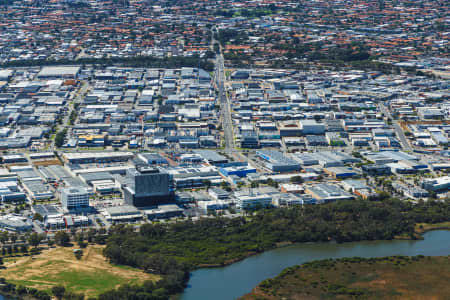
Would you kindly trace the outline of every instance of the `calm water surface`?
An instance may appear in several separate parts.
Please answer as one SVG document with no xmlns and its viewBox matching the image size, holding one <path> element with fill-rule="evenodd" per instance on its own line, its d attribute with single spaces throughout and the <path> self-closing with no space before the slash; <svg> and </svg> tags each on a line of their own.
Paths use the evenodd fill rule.
<svg viewBox="0 0 450 300">
<path fill-rule="evenodd" d="M 426 233 L 423 240 L 413 241 L 402 240 L 361 242 L 339 244 L 333 243 L 322 243 L 300 244 L 272 250 L 261 254 L 250 257 L 244 260 L 226 267 L 206 269 L 200 269 L 193 272 L 187 287 L 179 299 L 183 300 L 230 300 L 244 295 L 249 292 L 264 279 L 274 277 L 287 267 L 315 260 L 333 258 L 351 257 L 356 256 L 365 258 L 398 255 L 405 255 L 409 256 L 420 255 L 433 256 L 450 255 L 450 231 L 442 230 L 437 230 Z"/>
</svg>

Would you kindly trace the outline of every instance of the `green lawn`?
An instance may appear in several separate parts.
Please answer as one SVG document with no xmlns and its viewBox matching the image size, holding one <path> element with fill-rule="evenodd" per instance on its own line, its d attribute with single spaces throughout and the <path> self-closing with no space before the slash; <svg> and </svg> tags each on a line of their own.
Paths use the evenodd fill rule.
<svg viewBox="0 0 450 300">
<path fill-rule="evenodd" d="M 37 284 L 41 286 L 48 286 L 51 282 L 63 284 L 66 289 L 92 295 L 93 290 L 95 294 L 100 294 L 114 288 L 119 285 L 129 283 L 131 282 L 115 275 L 101 270 L 88 272 L 84 271 L 69 270 L 71 271 L 60 272 L 56 274 L 48 274 L 31 276 L 28 280 L 11 280 L 12 283 L 28 286 L 33 286 Z M 50 291 L 50 286 L 44 290 Z"/>
</svg>

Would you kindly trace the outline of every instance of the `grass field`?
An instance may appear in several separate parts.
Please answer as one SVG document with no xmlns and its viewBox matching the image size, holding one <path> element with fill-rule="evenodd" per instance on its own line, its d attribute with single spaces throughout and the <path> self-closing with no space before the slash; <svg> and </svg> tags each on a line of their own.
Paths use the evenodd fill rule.
<svg viewBox="0 0 450 300">
<path fill-rule="evenodd" d="M 102 254 L 102 246 L 95 245 L 87 247 L 81 260 L 77 260 L 73 253 L 73 248 L 63 248 L 61 247 L 45 250 L 40 254 L 31 258 L 30 256 L 13 259 L 8 259 L 5 263 L 6 269 L 0 271 L 0 277 L 4 277 L 8 281 L 16 284 L 48 291 L 55 285 L 63 285 L 69 290 L 76 292 L 83 292 L 88 297 L 95 296 L 124 284 L 138 284 L 148 280 L 156 280 L 160 278 L 155 275 L 145 273 L 139 270 L 124 266 L 116 266 L 109 264 Z"/>
<path fill-rule="evenodd" d="M 450 256 L 444 257 L 404 257 L 397 256 L 372 259 L 353 258 L 338 260 L 328 260 L 318 261 L 285 269 L 281 274 L 274 278 L 263 281 L 249 294 L 242 298 L 247 300 L 280 299 L 431 299 L 438 300 L 450 299 Z"/>
</svg>

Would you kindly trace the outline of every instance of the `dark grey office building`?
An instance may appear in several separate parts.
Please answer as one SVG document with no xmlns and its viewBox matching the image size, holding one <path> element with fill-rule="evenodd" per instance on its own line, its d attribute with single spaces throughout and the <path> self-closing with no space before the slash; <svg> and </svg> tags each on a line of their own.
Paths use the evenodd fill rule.
<svg viewBox="0 0 450 300">
<path fill-rule="evenodd" d="M 137 169 L 129 169 L 126 174 L 128 183 L 124 189 L 125 203 L 131 205 L 138 207 L 148 207 L 171 202 L 174 201 L 174 194 L 170 188 L 170 178 L 169 174 L 161 172 L 155 168 L 139 168 Z"/>
</svg>

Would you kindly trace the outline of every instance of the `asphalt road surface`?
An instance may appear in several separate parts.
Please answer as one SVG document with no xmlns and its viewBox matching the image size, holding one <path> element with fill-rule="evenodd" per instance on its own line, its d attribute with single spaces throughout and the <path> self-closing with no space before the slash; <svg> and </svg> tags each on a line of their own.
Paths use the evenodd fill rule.
<svg viewBox="0 0 450 300">
<path fill-rule="evenodd" d="M 393 120 L 393 126 L 397 136 L 400 140 L 401 145 L 404 150 L 413 151 L 413 150 L 408 141 L 403 131 L 396 120 L 393 119 L 391 114 L 387 108 L 382 104 L 380 104 L 380 111 L 387 117 Z"/>
<path fill-rule="evenodd" d="M 233 125 L 231 115 L 230 105 L 229 100 L 226 93 L 225 86 L 224 60 L 222 53 L 217 54 L 215 63 L 216 67 L 216 83 L 218 88 L 219 96 L 219 101 L 221 109 L 222 125 L 224 134 L 225 146 L 225 152 L 232 152 L 236 150 L 235 146 L 233 132 Z"/>
</svg>

